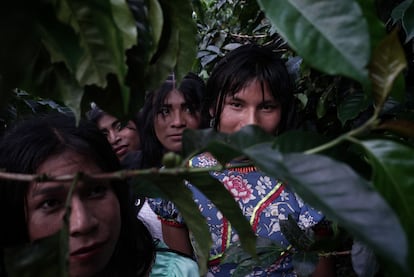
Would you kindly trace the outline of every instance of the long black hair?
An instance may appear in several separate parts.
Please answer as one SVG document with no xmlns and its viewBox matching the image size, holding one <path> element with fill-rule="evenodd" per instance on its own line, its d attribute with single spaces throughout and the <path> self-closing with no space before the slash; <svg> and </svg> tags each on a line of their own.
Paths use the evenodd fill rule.
<svg viewBox="0 0 414 277">
<path fill-rule="evenodd" d="M 280 102 L 282 110 L 281 121 L 278 127 L 279 132 L 283 131 L 288 127 L 289 123 L 290 114 L 293 108 L 293 84 L 286 68 L 284 60 L 279 57 L 271 48 L 252 44 L 248 44 L 239 47 L 225 55 L 215 66 L 207 82 L 206 89 L 207 93 L 203 109 L 204 119 L 207 120 L 204 125 L 213 118 L 215 119 L 211 127 L 217 130 L 226 95 L 233 95 L 250 84 L 252 80 L 257 79 L 261 84 L 264 89 L 264 82 L 268 85 L 271 93 L 276 100 Z M 207 116 L 211 108 L 215 111 L 214 115 Z"/>
<path fill-rule="evenodd" d="M 154 125 L 154 121 L 164 103 L 167 96 L 172 90 L 177 89 L 181 92 L 192 113 L 200 113 L 203 104 L 205 93 L 205 85 L 203 80 L 195 74 L 190 72 L 183 79 L 177 88 L 174 75 L 170 75 L 158 90 L 150 91 L 147 95 L 144 105 L 140 113 L 140 117 L 138 121 L 140 125 L 139 129 L 142 133 L 142 154 L 139 168 L 160 167 L 162 156 L 165 150 L 163 146 L 158 139 L 155 133 Z"/>
<path fill-rule="evenodd" d="M 92 122 L 81 120 L 77 125 L 74 117 L 57 113 L 53 113 L 25 120 L 19 123 L 0 140 L 0 167 L 8 172 L 34 174 L 39 166 L 51 156 L 70 150 L 89 158 L 94 162 L 105 172 L 111 172 L 120 170 L 119 161 L 105 137 Z M 144 225 L 135 216 L 128 186 L 125 181 L 111 181 L 112 186 L 120 205 L 121 223 L 121 232 L 115 251 L 108 266 L 109 270 L 115 274 L 125 276 L 143 276 L 151 267 L 155 253 L 152 237 Z M 0 180 L 0 211 L 2 220 L 6 223 L 0 230 L 0 248 L 10 247 L 29 242 L 28 230 L 25 215 L 25 197 L 28 187 L 28 182 L 8 181 Z"/>
</svg>

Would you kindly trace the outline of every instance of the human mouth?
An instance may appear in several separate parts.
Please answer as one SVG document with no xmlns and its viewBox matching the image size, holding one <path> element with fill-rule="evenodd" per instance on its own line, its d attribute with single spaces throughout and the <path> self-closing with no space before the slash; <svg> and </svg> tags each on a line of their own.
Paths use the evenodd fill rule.
<svg viewBox="0 0 414 277">
<path fill-rule="evenodd" d="M 169 138 L 175 141 L 181 141 L 182 139 L 182 134 L 172 134 L 174 135 L 170 135 Z"/>
<path fill-rule="evenodd" d="M 114 150 L 117 156 L 119 157 L 124 155 L 124 153 L 125 155 L 128 149 L 127 146 L 123 146 L 125 145 L 114 148 Z"/>
<path fill-rule="evenodd" d="M 91 259 L 92 258 L 100 252 L 105 244 L 105 242 L 98 242 L 100 243 L 95 243 L 88 246 L 82 247 L 70 253 L 70 258 L 73 259 L 82 261 Z"/>
</svg>

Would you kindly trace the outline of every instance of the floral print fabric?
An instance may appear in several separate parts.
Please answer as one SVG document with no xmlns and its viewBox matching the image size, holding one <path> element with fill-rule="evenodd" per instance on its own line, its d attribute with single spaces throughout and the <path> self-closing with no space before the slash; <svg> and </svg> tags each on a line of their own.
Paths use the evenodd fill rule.
<svg viewBox="0 0 414 277">
<path fill-rule="evenodd" d="M 307 228 L 313 226 L 323 219 L 323 215 L 305 204 L 297 195 L 276 179 L 270 177 L 259 171 L 243 172 L 231 169 L 220 172 L 211 172 L 212 176 L 220 181 L 233 196 L 238 203 L 243 213 L 250 222 L 255 232 L 258 236 L 271 239 L 286 249 L 290 245 L 280 230 L 279 220 L 287 219 L 289 214 L 293 216 L 301 228 Z M 213 244 L 210 254 L 211 262 L 207 276 L 231 276 L 237 265 L 233 264 L 218 264 L 213 261 L 218 261 L 227 247 L 238 240 L 238 236 L 229 223 L 211 201 L 202 194 L 195 186 L 188 184 L 193 193 L 193 197 L 201 212 L 207 220 L 213 240 Z M 291 258 L 288 254 L 276 262 L 268 269 L 256 268 L 249 276 L 296 276 L 293 270 Z M 168 221 L 173 221 L 177 224 L 184 224 L 183 220 L 172 203 L 164 200 L 158 200 L 158 202 L 153 202 L 152 206 L 162 219 Z M 208 167 L 216 165 L 217 161 L 208 154 L 202 154 L 192 159 L 191 166 L 196 167 Z"/>
</svg>

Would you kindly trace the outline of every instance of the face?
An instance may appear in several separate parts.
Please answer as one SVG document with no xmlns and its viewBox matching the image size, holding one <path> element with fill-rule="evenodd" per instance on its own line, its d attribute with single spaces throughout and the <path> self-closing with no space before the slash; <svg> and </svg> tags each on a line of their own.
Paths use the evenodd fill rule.
<svg viewBox="0 0 414 277">
<path fill-rule="evenodd" d="M 156 136 L 166 150 L 169 151 L 177 152 L 181 151 L 182 145 L 182 134 L 185 128 L 195 129 L 199 127 L 200 123 L 200 115 L 199 111 L 193 111 L 188 103 L 186 103 L 182 93 L 177 90 L 170 91 L 165 99 L 164 103 L 158 112 L 154 119 L 154 127 Z"/>
<path fill-rule="evenodd" d="M 120 232 L 121 220 L 119 202 L 109 182 L 101 182 L 79 183 L 74 189 L 71 201 L 71 211 L 69 223 L 69 272 L 71 277 L 87 277 L 102 272 L 113 254 Z M 41 182 L 30 184 L 27 193 L 26 214 L 30 240 L 34 240 L 54 234 L 62 227 L 62 222 L 65 211 L 65 202 L 71 182 Z M 71 151 L 67 151 L 62 154 L 51 157 L 41 164 L 36 173 L 52 173 L 57 176 L 76 173 L 80 171 L 91 174 L 103 172 L 100 168 L 89 159 Z"/>
<path fill-rule="evenodd" d="M 264 85 L 264 93 L 258 80 L 253 80 L 244 88 L 239 91 L 233 96 L 229 95 L 225 98 L 222 112 L 219 120 L 218 131 L 225 133 L 233 133 L 240 130 L 243 127 L 250 124 L 257 125 L 270 134 L 275 134 L 281 118 L 281 105 L 271 94 L 267 84 Z M 213 115 L 214 111 L 210 111 Z"/>
<path fill-rule="evenodd" d="M 136 151 L 140 149 L 140 140 L 138 132 L 136 126 L 133 121 L 127 121 L 126 125 L 116 118 L 108 114 L 104 114 L 97 122 L 98 127 L 103 133 L 107 138 L 116 154 L 121 161 L 129 152 Z"/>
</svg>

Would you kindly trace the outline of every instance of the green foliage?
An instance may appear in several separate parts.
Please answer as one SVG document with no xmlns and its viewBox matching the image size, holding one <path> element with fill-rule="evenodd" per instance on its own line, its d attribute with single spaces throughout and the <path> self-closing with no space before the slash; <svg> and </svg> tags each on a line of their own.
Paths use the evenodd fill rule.
<svg viewBox="0 0 414 277">
<path fill-rule="evenodd" d="M 376 258 L 381 259 L 381 270 L 388 275 L 411 276 L 414 271 L 414 243 L 410 235 L 414 228 L 412 216 L 414 117 L 414 98 L 409 84 L 413 52 L 413 1 L 335 0 L 242 1 L 132 0 L 127 3 L 119 0 L 81 1 L 29 1 L 21 0 L 11 2 L 7 9 L 0 9 L 0 35 L 3 39 L 0 48 L 0 95 L 3 105 L 13 99 L 12 90 L 17 87 L 43 99 L 54 99 L 48 104 L 64 103 L 79 116 L 91 100 L 116 115 L 133 114 L 143 102 L 146 90 L 157 87 L 172 70 L 178 80 L 193 67 L 201 75 L 207 78 L 214 63 L 228 51 L 246 42 L 276 45 L 281 53 L 295 63 L 292 72 L 298 85 L 296 96 L 301 101 L 300 112 L 305 115 L 297 119 L 302 131 L 290 131 L 274 139 L 251 125 L 232 135 L 218 134 L 210 130 L 186 130 L 184 137 L 182 157 L 176 157 L 167 168 L 115 173 L 114 178 L 132 177 L 134 191 L 149 196 L 161 196 L 171 200 L 177 205 L 195 238 L 201 273 L 205 272 L 211 239 L 205 222 L 183 180 L 189 181 L 207 195 L 223 213 L 240 235 L 241 244 L 230 248 L 224 261 L 240 263 L 236 273 L 243 275 L 257 265 L 267 266 L 281 255 L 281 248 L 262 238 L 255 238 L 250 227 L 230 194 L 208 174 L 210 170 L 222 170 L 228 161 L 243 155 L 267 174 L 286 182 L 307 202 L 320 210 L 331 220 L 346 230 L 374 255 L 358 266 L 357 272 L 373 272 Z M 314 237 L 286 222 L 281 224 L 297 250 L 295 264 L 301 272 L 311 271 L 317 251 L 332 251 L 335 241 L 314 247 Z M 201 169 L 187 168 L 186 162 L 194 155 L 208 150 L 221 164 L 214 168 Z M 51 239 L 23 257 L 41 260 L 28 267 L 40 268 L 44 266 L 43 250 L 60 242 Z M 8 252 L 8 268 L 17 274 L 28 269 Z M 52 267 L 54 276 L 65 276 L 65 266 Z M 23 107 L 14 105 L 17 109 L 12 111 L 16 117 Z M 354 258 L 357 254 L 358 243 L 353 251 Z M 62 252 L 54 258 L 62 260 Z"/>
</svg>

